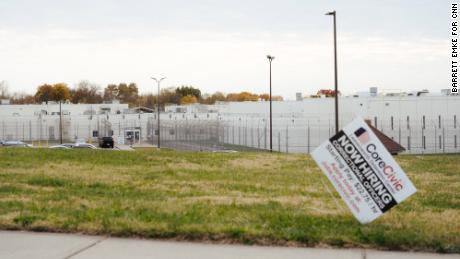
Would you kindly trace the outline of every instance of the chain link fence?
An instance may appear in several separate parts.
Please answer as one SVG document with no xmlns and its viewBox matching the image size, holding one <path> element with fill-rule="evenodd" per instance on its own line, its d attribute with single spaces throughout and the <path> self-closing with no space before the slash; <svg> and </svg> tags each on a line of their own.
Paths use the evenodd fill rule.
<svg viewBox="0 0 460 259">
<path fill-rule="evenodd" d="M 99 136 L 114 136 L 117 145 L 129 145 L 141 147 L 149 147 L 156 146 L 158 142 L 158 132 L 161 139 L 161 146 L 180 150 L 201 151 L 248 150 L 261 151 L 270 149 L 270 132 L 269 117 L 262 114 L 225 114 L 211 113 L 193 114 L 165 113 L 161 115 L 160 132 L 158 130 L 158 119 L 156 114 L 146 113 L 130 114 L 62 116 L 62 137 L 64 142 L 74 142 L 78 140 L 96 143 Z M 452 153 L 460 151 L 460 127 L 456 117 L 449 118 L 420 116 L 416 118 L 372 117 L 372 124 L 388 136 L 406 148 L 405 153 L 413 154 Z M 301 114 L 278 114 L 273 118 L 272 147 L 274 151 L 290 153 L 309 153 L 322 142 L 334 134 L 334 119 L 330 117 L 322 117 L 308 116 Z M 59 143 L 61 136 L 60 117 L 56 115 L 16 117 L 5 117 L 0 119 L 0 140 L 19 140 L 30 143 L 36 146 L 44 146 Z M 354 118 L 351 114 L 342 114 L 340 125 L 345 125 Z"/>
</svg>

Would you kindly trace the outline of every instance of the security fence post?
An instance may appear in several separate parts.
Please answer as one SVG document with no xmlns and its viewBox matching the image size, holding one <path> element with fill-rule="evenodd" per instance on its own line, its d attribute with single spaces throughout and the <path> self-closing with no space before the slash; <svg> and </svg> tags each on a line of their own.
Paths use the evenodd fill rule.
<svg viewBox="0 0 460 259">
<path fill-rule="evenodd" d="M 289 141 L 289 137 L 288 126 L 286 126 L 286 153 L 289 153 L 289 149 L 288 145 Z"/>
<path fill-rule="evenodd" d="M 278 151 L 281 152 L 281 141 L 280 143 L 281 138 L 281 134 L 282 133 L 278 132 Z"/>
</svg>

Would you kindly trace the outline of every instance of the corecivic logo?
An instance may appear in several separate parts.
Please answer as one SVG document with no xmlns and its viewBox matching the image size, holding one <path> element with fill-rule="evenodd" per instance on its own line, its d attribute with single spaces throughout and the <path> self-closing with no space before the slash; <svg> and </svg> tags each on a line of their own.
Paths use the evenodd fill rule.
<svg viewBox="0 0 460 259">
<path fill-rule="evenodd" d="M 370 144 L 366 146 L 366 150 L 371 156 L 374 161 L 379 168 L 382 169 L 383 173 L 395 190 L 398 191 L 402 190 L 403 188 L 402 180 L 397 178 L 394 171 L 393 167 L 387 164 L 381 157 L 377 151 L 377 148 L 375 144 Z M 362 145 L 366 145 L 370 140 L 368 131 L 362 127 L 361 127 L 353 133 L 357 137 L 359 141 Z"/>
<path fill-rule="evenodd" d="M 403 185 L 402 180 L 397 178 L 396 174 L 393 167 L 392 166 L 387 164 L 382 158 L 377 150 L 377 146 L 376 145 L 371 143 L 366 146 L 366 150 L 379 168 L 382 169 L 383 173 L 389 182 L 393 187 L 396 191 L 398 191 L 402 190 L 404 186 Z"/>
</svg>

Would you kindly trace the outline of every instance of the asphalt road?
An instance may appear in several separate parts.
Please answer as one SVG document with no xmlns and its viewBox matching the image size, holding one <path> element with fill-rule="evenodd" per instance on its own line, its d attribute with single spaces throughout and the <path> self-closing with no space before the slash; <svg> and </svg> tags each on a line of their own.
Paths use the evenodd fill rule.
<svg viewBox="0 0 460 259">
<path fill-rule="evenodd" d="M 460 255 L 446 255 L 421 253 L 387 252 L 370 250 L 350 249 L 291 248 L 281 247 L 269 247 L 234 245 L 222 245 L 182 242 L 157 241 L 149 240 L 110 238 L 95 236 L 88 236 L 69 234 L 35 233 L 23 232 L 0 231 L 0 259 L 31 259 L 35 258 L 58 259 L 106 259 L 130 258 L 135 259 L 153 258 L 157 259 L 177 259 L 181 258 L 194 259 L 233 259 L 248 258 L 273 259 L 277 258 L 288 259 L 307 259 L 311 258 L 328 259 L 394 259 L 398 258 L 411 259 L 460 258 Z"/>
</svg>

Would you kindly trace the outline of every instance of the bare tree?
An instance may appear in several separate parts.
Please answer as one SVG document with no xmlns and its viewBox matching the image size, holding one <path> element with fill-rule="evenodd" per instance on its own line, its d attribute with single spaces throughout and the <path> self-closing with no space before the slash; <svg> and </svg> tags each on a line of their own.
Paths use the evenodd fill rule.
<svg viewBox="0 0 460 259">
<path fill-rule="evenodd" d="M 14 104 L 32 104 L 36 103 L 36 99 L 34 95 L 32 95 L 22 92 L 16 92 L 14 93 L 13 93 L 10 99 L 11 103 Z"/>
<path fill-rule="evenodd" d="M 8 82 L 3 80 L 4 81 L 0 81 L 0 99 L 8 99 L 10 96 L 9 91 Z"/>
<path fill-rule="evenodd" d="M 86 80 L 83 80 L 76 85 L 74 89 L 71 90 L 71 99 L 72 103 L 84 103 L 91 104 L 102 103 L 103 97 L 99 86 L 90 82 Z"/>
</svg>

